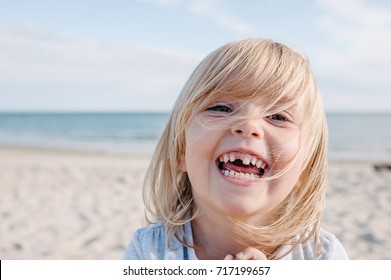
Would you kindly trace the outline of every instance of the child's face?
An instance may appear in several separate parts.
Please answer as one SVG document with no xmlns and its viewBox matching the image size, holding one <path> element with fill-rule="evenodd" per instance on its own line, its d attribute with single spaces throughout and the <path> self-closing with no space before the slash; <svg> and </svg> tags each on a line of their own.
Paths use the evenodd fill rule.
<svg viewBox="0 0 391 280">
<path fill-rule="evenodd" d="M 250 214 L 260 218 L 266 218 L 270 213 L 291 191 L 299 179 L 301 166 L 299 164 L 277 179 L 269 181 L 262 180 L 262 178 L 270 177 L 283 169 L 294 156 L 299 147 L 300 129 L 303 118 L 303 109 L 297 106 L 274 115 L 263 117 L 255 117 L 253 115 L 261 112 L 262 106 L 253 102 L 236 101 L 224 99 L 216 101 L 189 123 L 185 131 L 186 145 L 185 155 L 181 162 L 181 169 L 187 172 L 191 183 L 195 204 L 198 210 L 213 213 L 230 214 L 237 218 L 248 218 Z M 237 115 L 250 117 L 227 126 L 218 125 L 223 118 L 225 123 Z"/>
</svg>

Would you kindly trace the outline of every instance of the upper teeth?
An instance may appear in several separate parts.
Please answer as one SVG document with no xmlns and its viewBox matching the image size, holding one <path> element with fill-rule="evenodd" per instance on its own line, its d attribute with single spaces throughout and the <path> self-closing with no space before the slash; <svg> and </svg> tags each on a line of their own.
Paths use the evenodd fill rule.
<svg viewBox="0 0 391 280">
<path fill-rule="evenodd" d="M 232 153 L 224 154 L 221 157 L 220 155 L 219 161 L 222 162 L 227 163 L 228 161 L 233 162 L 236 160 L 241 160 L 244 165 L 249 165 L 251 162 L 251 164 L 263 169 L 267 166 L 266 163 L 254 156 L 247 154 L 238 153 L 230 152 Z"/>
</svg>

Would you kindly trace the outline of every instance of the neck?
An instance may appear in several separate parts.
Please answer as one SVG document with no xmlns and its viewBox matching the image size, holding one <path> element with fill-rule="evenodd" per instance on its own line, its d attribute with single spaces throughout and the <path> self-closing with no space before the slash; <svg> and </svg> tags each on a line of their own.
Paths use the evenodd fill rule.
<svg viewBox="0 0 391 280">
<path fill-rule="evenodd" d="M 239 242 L 239 239 L 234 237 L 234 229 L 235 225 L 228 219 L 226 215 L 212 215 L 208 213 L 203 213 L 201 212 L 192 222 L 193 237 L 195 246 L 195 251 L 198 259 L 213 260 L 223 259 L 226 255 L 235 253 L 243 249 L 243 244 Z"/>
</svg>

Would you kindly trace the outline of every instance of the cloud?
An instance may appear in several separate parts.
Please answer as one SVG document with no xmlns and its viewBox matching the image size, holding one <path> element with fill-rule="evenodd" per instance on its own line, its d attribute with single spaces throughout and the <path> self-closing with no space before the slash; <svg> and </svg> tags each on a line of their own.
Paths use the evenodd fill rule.
<svg viewBox="0 0 391 280">
<path fill-rule="evenodd" d="M 378 28 L 378 27 L 383 28 L 391 23 L 390 12 L 390 7 L 384 6 L 374 6 L 373 1 L 369 2 L 364 0 L 347 0 L 343 1 L 335 0 L 319 0 L 318 2 L 321 6 L 329 11 L 329 15 L 335 20 L 339 22 L 343 22 L 363 28 L 373 27 Z"/>
<path fill-rule="evenodd" d="M 70 100 L 69 96 L 73 96 L 75 100 L 83 100 L 82 96 L 95 96 L 79 106 L 94 107 L 94 103 L 105 105 L 105 100 L 115 104 L 111 99 L 120 97 L 124 98 L 124 102 L 116 100 L 123 107 L 126 102 L 129 107 L 153 108 L 162 106 L 162 102 L 168 106 L 176 97 L 185 81 L 201 58 L 199 55 L 175 50 L 159 50 L 142 46 L 113 44 L 63 33 L 57 33 L 32 27 L 8 25 L 1 22 L 0 27 L 0 95 L 1 101 L 0 108 L 7 108 L 7 102 L 13 100 L 13 105 L 22 107 L 29 103 L 33 104 L 36 96 L 40 96 L 41 100 L 37 106 L 66 106 L 60 100 Z M 28 90 L 29 100 L 19 98 L 20 105 L 15 105 L 15 95 L 27 97 L 27 92 L 20 92 Z M 45 104 L 45 99 L 52 100 L 52 96 L 58 96 L 58 104 Z M 63 89 L 69 90 L 66 94 Z"/>
<path fill-rule="evenodd" d="M 342 1 L 330 0 L 321 0 L 319 2 L 326 12 L 324 16 L 320 18 L 320 27 L 327 32 L 331 39 L 337 42 L 343 43 L 345 47 L 344 55 L 351 55 L 349 58 L 360 56 L 360 60 L 369 60 L 371 61 L 386 58 L 391 59 L 389 52 L 391 44 L 391 7 L 377 7 L 363 1 L 355 0 Z"/>
<path fill-rule="evenodd" d="M 340 96 L 345 92 L 356 92 L 350 96 L 350 108 L 356 104 L 366 103 L 368 108 L 387 108 L 391 111 L 391 98 L 387 96 L 391 95 L 391 84 L 388 79 L 391 75 L 391 52 L 391 6 L 377 6 L 367 1 L 353 0 L 344 1 L 332 0 L 321 0 L 317 1 L 325 14 L 319 19 L 319 26 L 327 35 L 330 42 L 328 50 L 323 50 L 317 61 L 323 68 L 321 74 L 327 82 L 326 90 L 331 98 L 336 92 Z M 368 102 L 368 96 L 376 100 L 376 102 Z M 335 100 L 336 103 L 344 100 L 340 98 Z"/>
<path fill-rule="evenodd" d="M 179 4 L 180 0 L 139 0 L 137 1 L 142 2 L 156 4 L 166 6 L 174 6 L 178 4 Z"/>
<path fill-rule="evenodd" d="M 194 0 L 183 2 L 176 0 L 139 0 L 137 1 L 164 6 L 177 6 L 182 5 L 186 11 L 192 13 L 196 15 L 200 15 L 208 18 L 219 26 L 236 34 L 243 35 L 248 35 L 256 33 L 256 28 L 252 25 L 240 18 L 225 10 L 225 6 L 222 0 Z"/>
<path fill-rule="evenodd" d="M 210 18 L 220 26 L 233 32 L 237 34 L 244 35 L 252 34 L 256 32 L 256 28 L 250 24 L 228 12 L 224 8 L 224 4 L 219 0 L 212 0 L 210 1 L 202 0 L 191 1 L 190 10 L 195 13 L 206 16 Z"/>
</svg>

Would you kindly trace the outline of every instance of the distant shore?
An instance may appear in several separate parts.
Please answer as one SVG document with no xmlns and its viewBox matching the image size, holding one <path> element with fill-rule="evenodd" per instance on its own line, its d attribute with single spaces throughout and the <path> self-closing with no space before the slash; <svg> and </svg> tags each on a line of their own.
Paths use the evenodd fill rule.
<svg viewBox="0 0 391 280">
<path fill-rule="evenodd" d="M 0 146 L 0 218 L 0 259 L 120 259 L 129 241 L 134 230 L 143 225 L 143 206 L 141 192 L 143 178 L 152 154 L 152 150 L 93 150 Z M 388 161 L 330 159 L 329 182 L 323 226 L 338 237 L 346 248 L 351 259 L 391 259 L 391 222 L 391 171 L 384 167 L 376 170 L 376 166 L 388 166 Z"/>
</svg>

